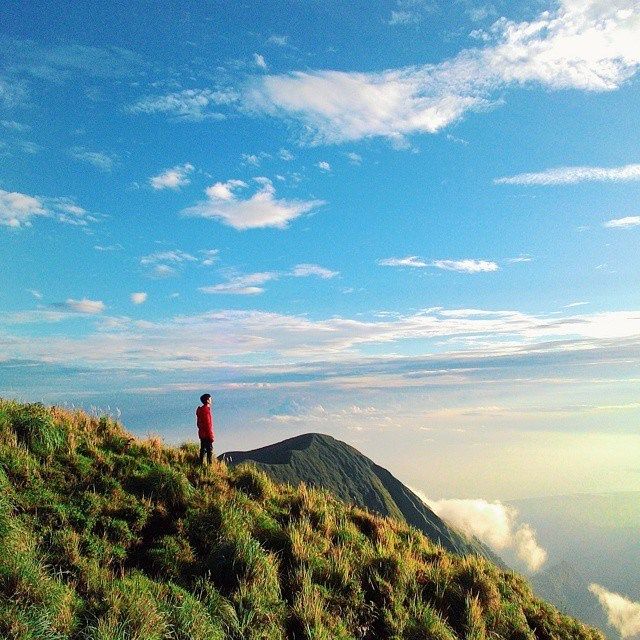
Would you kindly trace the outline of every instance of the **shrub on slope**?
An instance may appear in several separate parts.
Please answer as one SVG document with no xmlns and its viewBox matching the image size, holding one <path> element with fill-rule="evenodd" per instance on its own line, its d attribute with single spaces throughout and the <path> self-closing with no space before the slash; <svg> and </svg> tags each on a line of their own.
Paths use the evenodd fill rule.
<svg viewBox="0 0 640 640">
<path fill-rule="evenodd" d="M 326 492 L 275 484 L 253 466 L 240 466 L 231 471 L 219 462 L 204 470 L 197 465 L 197 449 L 191 445 L 168 449 L 155 439 L 134 440 L 116 422 L 58 409 L 0 401 L 0 638 L 88 640 L 321 639 L 488 640 L 600 640 L 602 636 L 534 597 L 524 578 L 501 570 L 480 557 L 451 555 L 410 527 L 338 501 Z"/>
</svg>

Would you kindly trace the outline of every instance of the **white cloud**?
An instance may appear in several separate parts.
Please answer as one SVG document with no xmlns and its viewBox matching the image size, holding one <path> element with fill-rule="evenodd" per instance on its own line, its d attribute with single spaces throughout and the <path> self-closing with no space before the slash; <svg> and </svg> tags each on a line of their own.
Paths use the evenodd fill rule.
<svg viewBox="0 0 640 640">
<path fill-rule="evenodd" d="M 145 292 L 135 292 L 130 295 L 130 299 L 132 303 L 138 305 L 143 303 L 147 300 L 148 296 L 149 295 Z"/>
<path fill-rule="evenodd" d="M 572 308 L 581 306 L 585 306 L 591 303 L 584 301 L 578 301 L 580 302 L 575 302 L 567 304 L 562 308 Z"/>
<path fill-rule="evenodd" d="M 295 157 L 290 151 L 284 148 L 281 148 L 278 154 L 280 158 L 281 159 L 287 162 L 292 161 Z"/>
<path fill-rule="evenodd" d="M 3 225 L 16 228 L 24 226 L 30 226 L 32 217 L 39 216 L 47 216 L 48 212 L 41 199 L 17 192 L 8 192 L 0 189 L 0 225 Z"/>
<path fill-rule="evenodd" d="M 430 265 L 439 269 L 467 273 L 493 272 L 499 269 L 498 264 L 492 261 L 468 259 L 462 260 L 435 260 L 430 263 Z"/>
<path fill-rule="evenodd" d="M 38 290 L 32 289 L 26 289 L 26 291 L 32 295 L 35 299 L 41 300 L 43 297 L 42 293 Z"/>
<path fill-rule="evenodd" d="M 329 172 L 331 171 L 331 166 L 329 162 L 325 161 L 319 161 L 316 166 L 322 171 Z"/>
<path fill-rule="evenodd" d="M 402 258 L 390 258 L 379 260 L 378 264 L 382 266 L 423 268 L 432 267 L 444 270 L 455 271 L 466 273 L 473 273 L 497 271 L 499 268 L 497 264 L 491 261 L 466 259 L 464 260 L 440 260 L 426 261 L 416 256 L 409 256 Z"/>
<path fill-rule="evenodd" d="M 96 300 L 92 300 L 85 298 L 78 300 L 69 298 L 63 303 L 57 305 L 75 313 L 86 314 L 90 315 L 102 313 L 106 307 L 102 301 Z"/>
<path fill-rule="evenodd" d="M 607 182 L 635 181 L 640 180 L 640 164 L 630 164 L 622 166 L 610 168 L 585 166 L 565 167 L 553 168 L 539 172 L 518 174 L 513 176 L 507 176 L 495 179 L 494 184 L 537 185 L 554 185 L 573 184 L 590 181 Z"/>
<path fill-rule="evenodd" d="M 533 260 L 532 256 L 531 256 L 527 254 L 522 254 L 518 256 L 507 260 L 508 263 L 513 264 L 530 262 Z"/>
<path fill-rule="evenodd" d="M 194 170 L 193 164 L 185 163 L 166 170 L 156 176 L 149 178 L 149 182 L 154 189 L 159 190 L 169 188 L 177 191 L 179 188 L 190 184 L 190 180 L 187 176 Z"/>
<path fill-rule="evenodd" d="M 267 43 L 273 45 L 277 46 L 284 47 L 288 44 L 288 36 L 280 35 L 273 35 L 268 38 Z"/>
<path fill-rule="evenodd" d="M 609 591 L 600 585 L 592 583 L 588 589 L 599 598 L 600 603 L 607 615 L 609 623 L 618 631 L 623 638 L 635 638 L 640 637 L 640 602 L 635 602 L 619 594 Z"/>
<path fill-rule="evenodd" d="M 358 165 L 362 164 L 362 156 L 354 152 L 349 152 L 345 155 L 349 160 L 351 164 Z"/>
<path fill-rule="evenodd" d="M 286 228 L 290 221 L 325 203 L 319 200 L 304 201 L 296 200 L 277 199 L 275 189 L 271 181 L 266 178 L 256 178 L 259 187 L 253 195 L 245 199 L 239 198 L 236 192 L 247 187 L 246 183 L 239 180 L 231 180 L 225 183 L 217 183 L 209 187 L 206 191 L 208 200 L 200 202 L 193 206 L 183 210 L 183 214 L 188 216 L 217 219 L 224 223 L 238 230 L 269 227 Z"/>
<path fill-rule="evenodd" d="M 92 222 L 97 221 L 97 217 L 75 203 L 73 199 L 65 197 L 49 198 L 24 194 L 17 192 L 8 192 L 0 189 L 0 225 L 16 228 L 30 226 L 34 217 L 45 217 L 61 223 L 77 226 L 85 226 Z"/>
<path fill-rule="evenodd" d="M 424 268 L 430 265 L 429 264 L 416 256 L 408 256 L 403 258 L 392 258 L 382 259 L 377 262 L 381 266 L 382 266 Z"/>
<path fill-rule="evenodd" d="M 253 56 L 253 60 L 255 65 L 260 68 L 266 70 L 267 68 L 267 64 L 263 55 L 254 52 Z"/>
<path fill-rule="evenodd" d="M 627 228 L 636 226 L 640 226 L 640 216 L 630 216 L 621 218 L 609 220 L 602 225 L 607 228 Z"/>
<path fill-rule="evenodd" d="M 115 156 L 111 154 L 107 154 L 103 152 L 87 150 L 83 147 L 73 147 L 70 152 L 74 158 L 92 165 L 97 168 L 104 171 L 111 171 L 114 164 Z"/>
<path fill-rule="evenodd" d="M 214 107 L 225 106 L 237 101 L 239 95 L 231 90 L 190 89 L 159 96 L 153 96 L 145 97 L 127 108 L 130 113 L 143 113 L 148 114 L 161 113 L 173 116 L 180 120 L 195 121 L 200 121 L 208 119 L 224 119 L 224 114 L 215 111 Z"/>
<path fill-rule="evenodd" d="M 316 276 L 325 279 L 329 279 L 338 275 L 338 272 L 332 271 L 323 267 L 313 264 L 305 264 L 299 264 L 295 266 L 291 274 L 295 277 L 301 277 Z"/>
<path fill-rule="evenodd" d="M 546 561 L 547 553 L 537 542 L 534 531 L 528 523 L 519 523 L 517 510 L 498 501 L 490 502 L 483 499 L 454 499 L 432 500 L 421 493 L 414 490 L 433 511 L 446 522 L 470 535 L 475 536 L 498 552 L 511 548 L 530 571 L 538 571 Z"/>
<path fill-rule="evenodd" d="M 238 276 L 231 278 L 228 282 L 199 288 L 203 293 L 218 294 L 247 295 L 255 295 L 263 293 L 264 289 L 261 285 L 278 278 L 278 273 L 274 272 L 259 272 L 242 276 Z"/>
<path fill-rule="evenodd" d="M 587 91 L 608 91 L 616 89 L 635 74 L 640 63 L 640 15 L 633 0 L 561 0 L 555 11 L 545 11 L 531 21 L 515 22 L 501 17 L 484 36 L 487 41 L 485 47 L 464 50 L 454 57 L 443 62 L 370 73 L 323 70 L 300 71 L 257 79 L 245 96 L 247 106 L 270 114 L 299 120 L 310 132 L 306 141 L 312 144 L 337 143 L 374 136 L 397 138 L 413 133 L 433 133 L 459 119 L 468 110 L 487 107 L 497 89 L 512 85 L 537 84 L 554 89 L 577 89 Z M 396 23 L 406 22 L 413 18 L 409 9 L 399 8 L 393 19 Z"/>
<path fill-rule="evenodd" d="M 205 191 L 206 195 L 211 199 L 216 200 L 230 201 L 235 199 L 234 191 L 241 188 L 245 188 L 249 185 L 241 180 L 233 179 L 223 183 L 219 182 L 209 187 Z"/>
</svg>

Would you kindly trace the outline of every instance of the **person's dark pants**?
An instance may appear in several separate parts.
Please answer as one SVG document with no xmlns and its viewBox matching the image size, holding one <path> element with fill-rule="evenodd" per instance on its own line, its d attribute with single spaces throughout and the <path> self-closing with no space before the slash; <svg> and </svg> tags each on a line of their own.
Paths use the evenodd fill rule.
<svg viewBox="0 0 640 640">
<path fill-rule="evenodd" d="M 212 462 L 213 440 L 206 438 L 200 438 L 200 448 L 199 461 L 202 465 L 204 461 L 205 454 L 206 452 L 207 462 L 210 465 Z"/>
</svg>

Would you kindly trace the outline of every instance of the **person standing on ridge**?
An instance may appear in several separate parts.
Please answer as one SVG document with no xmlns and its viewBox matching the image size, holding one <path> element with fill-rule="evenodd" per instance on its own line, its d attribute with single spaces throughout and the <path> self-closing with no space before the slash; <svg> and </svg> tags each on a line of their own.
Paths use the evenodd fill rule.
<svg viewBox="0 0 640 640">
<path fill-rule="evenodd" d="M 206 453 L 208 466 L 212 464 L 212 457 L 213 443 L 215 439 L 213 425 L 213 419 L 211 411 L 212 397 L 210 394 L 203 394 L 200 398 L 202 405 L 196 408 L 196 417 L 200 446 L 199 461 L 201 465 L 204 463 L 205 452 Z"/>
</svg>

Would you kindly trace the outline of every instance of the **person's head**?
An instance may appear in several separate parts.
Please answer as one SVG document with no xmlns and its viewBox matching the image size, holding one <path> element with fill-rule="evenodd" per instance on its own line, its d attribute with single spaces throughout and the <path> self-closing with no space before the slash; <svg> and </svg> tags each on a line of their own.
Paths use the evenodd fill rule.
<svg viewBox="0 0 640 640">
<path fill-rule="evenodd" d="M 200 400 L 204 406 L 211 403 L 212 396 L 209 394 L 203 394 L 200 398 Z"/>
</svg>

